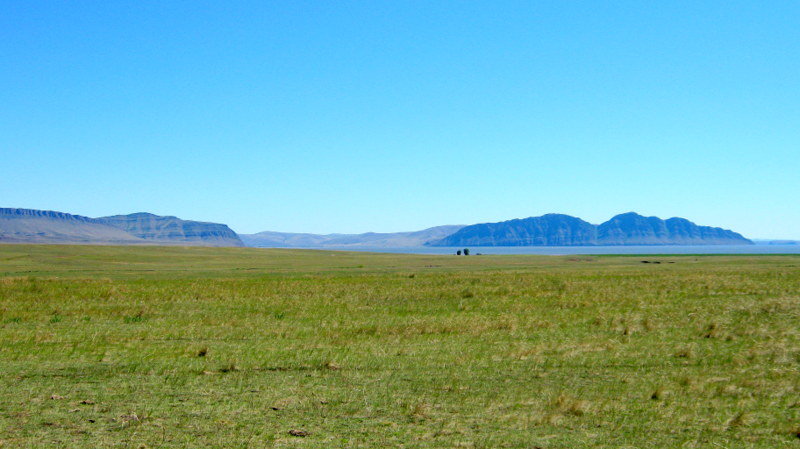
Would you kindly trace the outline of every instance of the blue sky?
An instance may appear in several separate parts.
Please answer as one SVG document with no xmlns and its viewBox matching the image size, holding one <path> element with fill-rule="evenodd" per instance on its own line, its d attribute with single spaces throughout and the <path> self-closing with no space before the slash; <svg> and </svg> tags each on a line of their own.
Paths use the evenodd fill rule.
<svg viewBox="0 0 800 449">
<path fill-rule="evenodd" d="M 618 213 L 634 210 L 647 215 L 682 216 L 699 223 L 731 228 L 754 238 L 800 238 L 800 2 L 750 2 L 380 1 L 126 2 L 52 1 L 48 2 L 3 2 L 0 6 L 0 206 L 58 210 L 91 216 L 143 211 L 228 224 L 236 231 L 348 232 L 413 230 L 441 224 L 466 224 L 561 212 L 599 223 Z"/>
</svg>

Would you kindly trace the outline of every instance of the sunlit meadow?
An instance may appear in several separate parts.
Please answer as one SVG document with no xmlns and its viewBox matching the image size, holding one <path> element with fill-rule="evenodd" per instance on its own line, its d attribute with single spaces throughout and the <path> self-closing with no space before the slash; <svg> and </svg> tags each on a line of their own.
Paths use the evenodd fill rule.
<svg viewBox="0 0 800 449">
<path fill-rule="evenodd" d="M 294 250 L 0 245 L 0 447 L 212 447 L 241 448 L 287 447 L 640 448 L 800 448 L 800 256 L 451 256 L 391 255 Z"/>
</svg>

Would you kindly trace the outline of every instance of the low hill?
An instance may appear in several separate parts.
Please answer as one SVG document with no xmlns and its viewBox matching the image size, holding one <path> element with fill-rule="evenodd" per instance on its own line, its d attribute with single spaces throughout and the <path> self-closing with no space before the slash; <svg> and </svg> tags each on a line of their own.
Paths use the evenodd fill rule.
<svg viewBox="0 0 800 449">
<path fill-rule="evenodd" d="M 800 241 L 796 240 L 785 240 L 753 239 L 754 243 L 758 245 L 785 245 L 783 246 L 800 245 Z"/>
<path fill-rule="evenodd" d="M 632 212 L 619 215 L 600 225 L 594 225 L 578 218 L 559 214 L 548 214 L 543 216 L 467 226 L 444 238 L 429 242 L 429 246 L 563 246 L 614 245 L 748 245 L 754 243 L 735 232 L 719 228 L 697 225 L 683 218 L 672 218 L 665 220 L 655 217 L 645 217 Z"/>
<path fill-rule="evenodd" d="M 445 225 L 418 231 L 391 233 L 333 234 L 286 233 L 267 231 L 254 234 L 244 234 L 239 236 L 247 246 L 259 247 L 292 248 L 312 247 L 316 248 L 333 247 L 406 247 L 423 246 L 429 241 L 441 239 L 459 230 L 463 225 Z"/>
</svg>

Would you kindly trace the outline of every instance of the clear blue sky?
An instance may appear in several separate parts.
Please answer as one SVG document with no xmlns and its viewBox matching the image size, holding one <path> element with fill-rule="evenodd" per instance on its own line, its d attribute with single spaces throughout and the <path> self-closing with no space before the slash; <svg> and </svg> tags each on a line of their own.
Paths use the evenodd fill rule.
<svg viewBox="0 0 800 449">
<path fill-rule="evenodd" d="M 38 2 L 5 1 L 0 6 L 0 206 L 58 210 L 92 216 L 142 211 L 226 223 L 240 233 L 263 231 L 346 232 L 414 230 L 441 224 L 466 224 L 562 212 L 600 223 L 616 213 L 634 210 L 647 215 L 682 216 L 699 223 L 732 228 L 754 238 L 800 238 L 800 2 L 672 1 L 519 1 L 251 1 L 62 1 Z"/>
</svg>

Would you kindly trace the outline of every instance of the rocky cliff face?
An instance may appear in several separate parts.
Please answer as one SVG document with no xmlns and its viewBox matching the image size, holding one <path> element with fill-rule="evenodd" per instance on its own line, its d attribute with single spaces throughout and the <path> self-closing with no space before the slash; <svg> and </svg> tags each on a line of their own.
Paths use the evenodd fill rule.
<svg viewBox="0 0 800 449">
<path fill-rule="evenodd" d="M 201 244 L 205 246 L 244 246 L 238 235 L 227 226 L 223 224 L 184 220 L 171 216 L 160 216 L 148 213 L 134 213 L 134 214 L 103 217 L 97 219 L 103 223 L 123 230 L 136 237 L 150 241 L 193 244 Z"/>
<path fill-rule="evenodd" d="M 182 220 L 175 217 L 161 217 L 145 213 L 99 218 L 93 218 L 52 211 L 4 208 L 0 210 L 0 242 L 11 243 L 101 244 L 117 245 L 140 244 L 187 245 L 208 246 L 244 246 L 237 235 L 225 225 Z"/>
<path fill-rule="evenodd" d="M 655 217 L 645 217 L 635 213 L 625 213 L 617 216 L 599 226 L 593 225 L 578 218 L 565 215 L 554 214 L 495 223 L 478 224 L 464 227 L 450 236 L 428 243 L 432 246 L 573 246 L 596 245 L 725 245 L 752 244 L 752 242 L 735 232 L 718 228 L 697 225 L 683 218 L 673 218 L 665 220 Z"/>
</svg>

